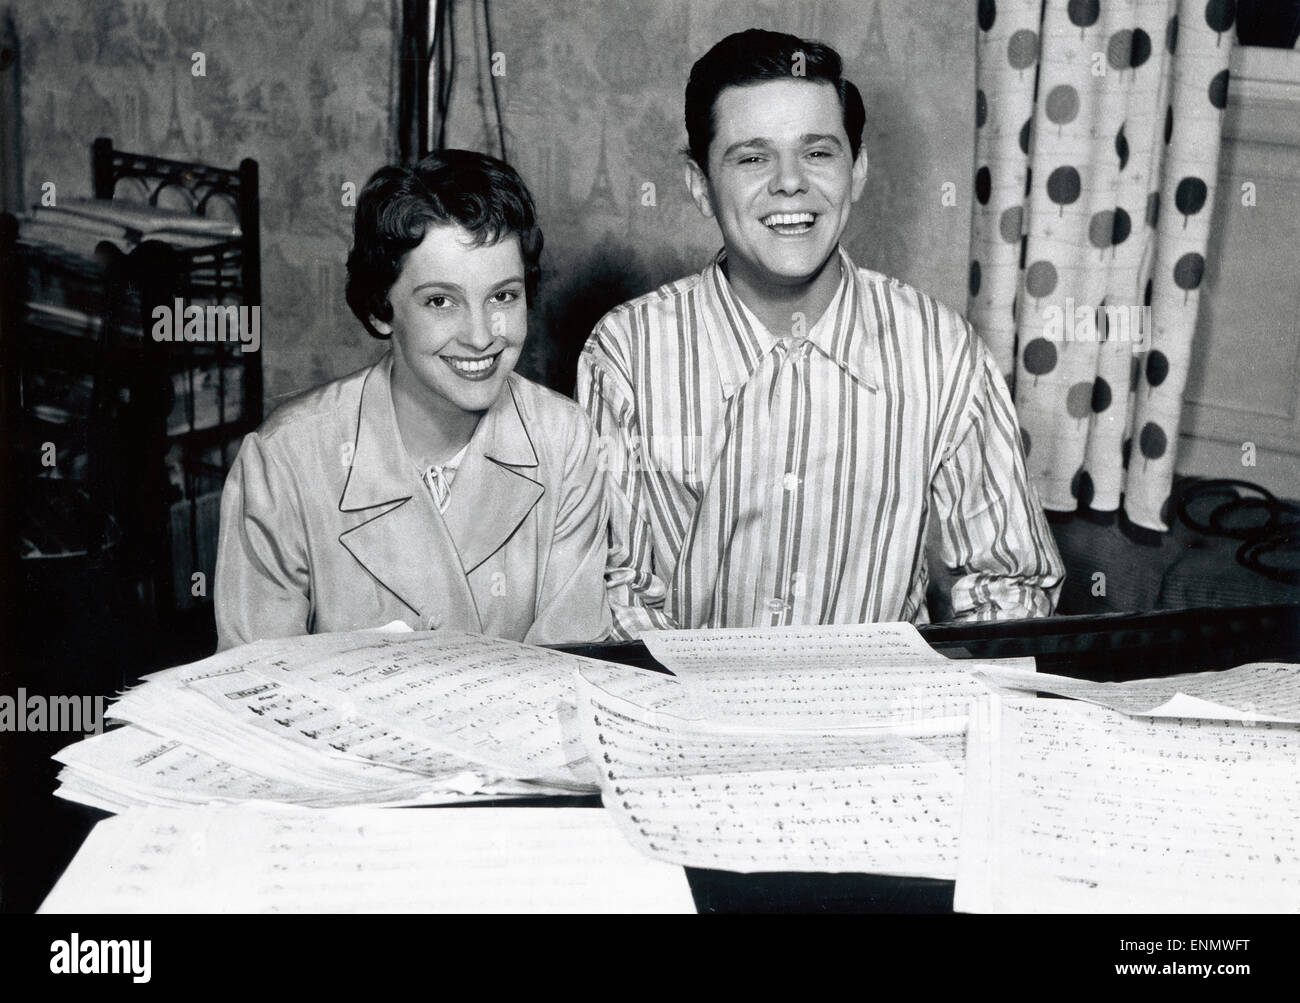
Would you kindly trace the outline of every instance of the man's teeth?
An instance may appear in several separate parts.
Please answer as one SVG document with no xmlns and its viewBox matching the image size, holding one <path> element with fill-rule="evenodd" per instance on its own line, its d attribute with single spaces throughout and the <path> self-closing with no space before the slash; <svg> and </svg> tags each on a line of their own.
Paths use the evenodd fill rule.
<svg viewBox="0 0 1300 1003">
<path fill-rule="evenodd" d="M 774 213 L 765 217 L 760 221 L 766 226 L 778 226 L 811 225 L 816 221 L 813 213 Z"/>
<path fill-rule="evenodd" d="M 496 355 L 478 360 L 468 360 L 443 357 L 450 366 L 457 371 L 469 374 L 476 374 L 485 372 L 496 362 Z"/>
</svg>

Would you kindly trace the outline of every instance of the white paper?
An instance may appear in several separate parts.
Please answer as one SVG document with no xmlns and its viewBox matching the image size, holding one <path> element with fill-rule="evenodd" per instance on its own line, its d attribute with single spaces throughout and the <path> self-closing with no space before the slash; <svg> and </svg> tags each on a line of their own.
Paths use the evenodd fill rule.
<svg viewBox="0 0 1300 1003">
<path fill-rule="evenodd" d="M 905 622 L 861 625 L 649 632 L 642 637 L 654 657 L 683 681 L 698 715 L 747 727 L 820 730 L 869 726 L 912 725 L 927 727 L 936 719 L 962 720 L 971 702 L 989 694 L 989 687 L 970 673 L 973 662 L 946 659 L 928 646 L 914 626 Z"/>
<path fill-rule="evenodd" d="M 1103 706 L 1129 715 L 1250 722 L 1300 723 L 1300 665 L 1272 662 L 1247 664 L 1226 670 L 1110 683 L 1089 681 L 1048 674 L 1025 672 L 1004 666 L 978 668 L 990 681 L 1017 690 L 1047 692 Z"/>
<path fill-rule="evenodd" d="M 955 908 L 971 912 L 1296 912 L 1300 907 L 1300 729 L 1275 725 L 1138 719 L 1082 703 L 1051 700 L 1002 705 L 994 701 L 992 713 L 972 715 Z"/>
<path fill-rule="evenodd" d="M 961 727 L 935 727 L 929 735 L 914 727 L 904 734 L 882 728 L 833 733 L 720 730 L 710 721 L 691 721 L 660 711 L 647 710 L 600 687 L 584 669 L 578 679 L 580 725 L 591 757 L 600 769 L 604 803 L 630 841 L 649 856 L 672 863 L 742 872 L 769 871 L 870 872 L 952 878 L 956 869 Z"/>
<path fill-rule="evenodd" d="M 601 809 L 521 808 L 271 810 L 244 806 L 200 809 L 142 809 L 99 823 L 40 909 L 41 913 L 651 913 L 694 912 L 693 902 L 683 869 L 648 860 L 629 847 Z"/>
</svg>

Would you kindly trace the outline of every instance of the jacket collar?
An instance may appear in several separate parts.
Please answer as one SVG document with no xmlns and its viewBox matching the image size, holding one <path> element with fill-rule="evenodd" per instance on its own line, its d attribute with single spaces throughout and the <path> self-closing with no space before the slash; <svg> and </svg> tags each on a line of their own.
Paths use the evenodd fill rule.
<svg viewBox="0 0 1300 1003">
<path fill-rule="evenodd" d="M 498 398 L 479 423 L 452 486 L 447 512 L 441 514 L 411 467 L 398 430 L 392 396 L 391 356 L 384 356 L 366 375 L 362 387 L 350 470 L 339 501 L 340 512 L 374 512 L 370 519 L 340 534 L 340 543 L 384 586 L 421 617 L 437 612 L 471 626 L 479 619 L 465 577 L 500 549 L 545 493 L 541 484 L 531 476 L 539 466 L 537 454 L 520 412 L 512 373 Z"/>
<path fill-rule="evenodd" d="M 704 271 L 702 301 L 706 331 L 718 369 L 725 398 L 731 398 L 746 383 L 779 341 L 743 303 L 733 289 L 722 268 L 725 257 L 724 249 Z M 874 392 L 880 386 L 876 313 L 865 308 L 864 289 L 857 269 L 842 246 L 838 251 L 842 274 L 835 295 L 824 313 L 806 332 L 806 340 L 856 380 Z"/>
</svg>

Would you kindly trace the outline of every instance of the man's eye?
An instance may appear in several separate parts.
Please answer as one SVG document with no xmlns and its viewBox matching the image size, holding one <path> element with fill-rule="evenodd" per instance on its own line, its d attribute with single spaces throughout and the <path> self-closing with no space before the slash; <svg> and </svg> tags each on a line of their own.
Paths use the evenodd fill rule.
<svg viewBox="0 0 1300 1003">
<path fill-rule="evenodd" d="M 825 158 L 833 157 L 833 155 L 830 151 L 822 150 L 815 150 L 810 152 L 809 157 Z"/>
<path fill-rule="evenodd" d="M 763 158 L 757 155 L 751 155 L 741 158 L 738 162 L 743 165 L 762 162 Z"/>
</svg>

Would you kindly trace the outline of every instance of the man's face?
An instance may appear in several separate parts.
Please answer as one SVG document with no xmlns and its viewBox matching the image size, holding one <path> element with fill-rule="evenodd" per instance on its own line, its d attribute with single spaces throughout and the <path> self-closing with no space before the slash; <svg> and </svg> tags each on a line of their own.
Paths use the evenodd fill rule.
<svg viewBox="0 0 1300 1003">
<path fill-rule="evenodd" d="M 409 392 L 434 396 L 434 409 L 448 404 L 467 412 L 485 412 L 496 399 L 518 359 L 527 331 L 523 259 L 518 236 L 509 234 L 493 244 L 475 245 L 470 234 L 458 225 L 429 226 L 420 244 L 405 255 L 400 274 L 387 295 L 394 312 L 390 323 L 371 320 L 380 332 L 391 334 L 395 363 L 395 382 Z"/>
<path fill-rule="evenodd" d="M 716 219 L 723 235 L 731 273 L 758 286 L 800 286 L 815 278 L 834 251 L 847 224 L 851 206 L 864 189 L 867 164 L 864 149 L 855 162 L 844 127 L 842 110 L 836 90 L 829 82 L 790 79 L 726 88 L 718 96 L 713 107 L 714 133 L 709 149 L 707 178 L 692 160 L 687 166 L 687 183 L 702 214 Z"/>
</svg>

